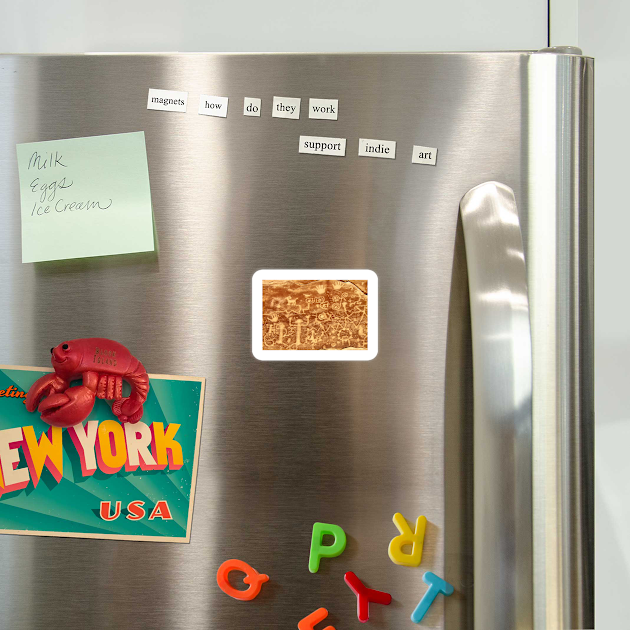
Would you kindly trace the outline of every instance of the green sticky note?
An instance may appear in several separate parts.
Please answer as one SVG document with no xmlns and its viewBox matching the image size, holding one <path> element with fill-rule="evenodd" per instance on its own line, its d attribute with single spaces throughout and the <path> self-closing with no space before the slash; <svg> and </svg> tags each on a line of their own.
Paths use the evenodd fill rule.
<svg viewBox="0 0 630 630">
<path fill-rule="evenodd" d="M 144 132 L 129 133 L 18 144 L 17 153 L 21 200 L 22 236 L 22 263 L 154 251 L 152 208 Z"/>
</svg>

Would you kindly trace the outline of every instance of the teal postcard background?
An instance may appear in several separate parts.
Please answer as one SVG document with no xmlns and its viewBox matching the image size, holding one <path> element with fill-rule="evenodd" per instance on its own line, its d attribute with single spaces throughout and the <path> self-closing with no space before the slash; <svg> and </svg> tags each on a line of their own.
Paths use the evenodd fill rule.
<svg viewBox="0 0 630 630">
<path fill-rule="evenodd" d="M 184 465 L 178 471 L 164 470 L 126 472 L 124 468 L 114 475 L 105 474 L 99 469 L 91 476 L 83 477 L 79 457 L 67 430 L 63 430 L 63 476 L 59 484 L 45 466 L 36 489 L 31 482 L 21 490 L 0 495 L 0 530 L 18 530 L 25 533 L 87 534 L 91 537 L 134 536 L 173 538 L 186 542 L 189 512 L 192 508 L 194 483 L 197 432 L 201 430 L 200 409 L 202 405 L 203 379 L 179 380 L 175 377 L 151 378 L 149 392 L 141 421 L 150 426 L 153 422 L 172 423 L 181 425 L 174 439 L 182 446 Z M 50 427 L 39 418 L 39 412 L 30 413 L 25 409 L 24 398 L 2 396 L 0 400 L 0 430 L 17 427 L 33 426 L 37 438 Z M 26 393 L 33 382 L 46 373 L 40 370 L 0 368 L 0 392 L 11 385 Z M 122 503 L 122 515 L 114 521 L 105 521 L 99 517 L 100 501 L 112 501 L 112 513 L 118 500 Z M 107 401 L 97 399 L 88 420 L 102 421 L 115 418 Z M 134 500 L 145 501 L 146 517 L 135 522 L 125 518 L 127 505 Z M 173 520 L 148 519 L 151 510 L 158 500 L 167 500 Z M 21 447 L 19 468 L 28 466 Z"/>
</svg>

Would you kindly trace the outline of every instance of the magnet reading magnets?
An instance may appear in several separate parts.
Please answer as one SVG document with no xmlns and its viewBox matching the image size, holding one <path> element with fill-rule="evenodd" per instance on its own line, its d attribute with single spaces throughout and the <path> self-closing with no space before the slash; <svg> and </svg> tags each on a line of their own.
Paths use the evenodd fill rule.
<svg viewBox="0 0 630 630">
<path fill-rule="evenodd" d="M 149 392 L 149 378 L 141 362 L 131 354 L 127 348 L 117 342 L 102 338 L 87 338 L 66 341 L 51 349 L 51 362 L 55 372 L 41 377 L 30 388 L 25 401 L 27 410 L 33 412 L 36 408 L 40 411 L 41 419 L 52 426 L 69 427 L 83 422 L 92 410 L 96 397 L 114 401 L 111 409 L 121 422 L 136 423 L 143 416 L 143 405 Z M 125 399 L 122 395 L 122 383 L 124 378 L 131 386 L 131 395 Z M 82 385 L 70 387 L 71 379 L 82 377 Z"/>
<path fill-rule="evenodd" d="M 259 574 L 256 570 L 246 563 L 240 560 L 235 559 L 231 559 L 224 562 L 219 568 L 217 574 L 217 583 L 223 592 L 235 599 L 243 601 L 250 601 L 257 597 L 261 590 L 263 583 L 269 580 L 269 576 L 263 574 Z M 233 587 L 229 582 L 228 576 L 231 571 L 240 571 L 246 574 L 243 583 L 250 585 L 249 589 L 243 590 L 239 590 Z"/>
</svg>

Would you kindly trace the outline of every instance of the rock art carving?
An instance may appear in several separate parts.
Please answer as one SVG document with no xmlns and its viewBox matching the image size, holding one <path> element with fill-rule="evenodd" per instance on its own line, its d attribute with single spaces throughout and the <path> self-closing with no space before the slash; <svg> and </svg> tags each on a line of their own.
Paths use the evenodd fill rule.
<svg viewBox="0 0 630 630">
<path fill-rule="evenodd" d="M 366 350 L 368 343 L 367 302 L 368 298 L 368 280 L 264 280 L 263 285 L 263 348 L 267 350 Z"/>
</svg>

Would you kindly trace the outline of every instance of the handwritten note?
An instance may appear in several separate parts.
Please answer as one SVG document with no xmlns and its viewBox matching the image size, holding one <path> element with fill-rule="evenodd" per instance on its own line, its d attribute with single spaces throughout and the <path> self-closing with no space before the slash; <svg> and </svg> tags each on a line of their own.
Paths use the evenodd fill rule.
<svg viewBox="0 0 630 630">
<path fill-rule="evenodd" d="M 21 199 L 22 237 L 22 263 L 150 251 L 154 249 L 152 210 L 144 132 L 120 134 L 17 144 L 17 152 Z"/>
</svg>

